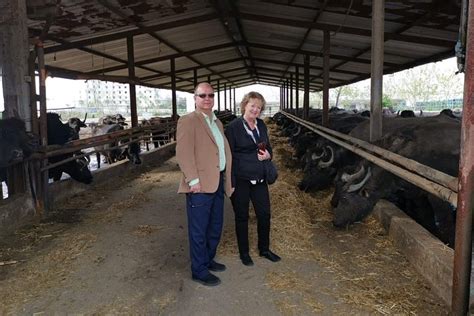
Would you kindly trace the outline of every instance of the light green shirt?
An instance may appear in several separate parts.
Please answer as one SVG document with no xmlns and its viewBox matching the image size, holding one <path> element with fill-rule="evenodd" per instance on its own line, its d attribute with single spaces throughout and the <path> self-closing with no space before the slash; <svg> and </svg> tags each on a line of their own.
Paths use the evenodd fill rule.
<svg viewBox="0 0 474 316">
<path fill-rule="evenodd" d="M 226 162 L 224 140 L 223 136 L 216 122 L 217 118 L 213 112 L 212 111 L 211 117 L 202 112 L 201 112 L 205 119 L 205 120 L 209 127 L 214 137 L 214 139 L 218 147 L 219 157 L 219 161 L 220 171 L 224 171 L 226 164 Z M 189 184 L 191 186 L 196 184 L 200 182 L 198 178 L 190 181 Z"/>
</svg>

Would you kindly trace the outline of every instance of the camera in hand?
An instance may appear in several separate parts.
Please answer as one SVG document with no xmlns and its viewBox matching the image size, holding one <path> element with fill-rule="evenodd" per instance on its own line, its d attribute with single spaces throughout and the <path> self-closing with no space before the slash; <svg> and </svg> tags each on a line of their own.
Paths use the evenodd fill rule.
<svg viewBox="0 0 474 316">
<path fill-rule="evenodd" d="M 258 150 L 260 152 L 265 153 L 266 147 L 265 143 L 263 142 L 261 142 L 257 144 Z"/>
</svg>

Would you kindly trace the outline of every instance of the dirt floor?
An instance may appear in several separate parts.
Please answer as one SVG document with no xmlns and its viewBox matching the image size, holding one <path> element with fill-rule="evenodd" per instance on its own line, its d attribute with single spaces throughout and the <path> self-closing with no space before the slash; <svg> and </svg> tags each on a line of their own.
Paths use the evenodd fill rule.
<svg viewBox="0 0 474 316">
<path fill-rule="evenodd" d="M 174 158 L 161 165 L 142 168 L 109 183 L 73 197 L 59 205 L 51 217 L 41 223 L 18 231 L 0 241 L 0 314 L 99 314 L 232 315 L 342 315 L 349 314 L 446 315 L 449 311 L 431 291 L 428 284 L 393 245 L 377 222 L 371 218 L 346 230 L 336 230 L 332 227 L 329 203 L 331 191 L 310 195 L 298 191 L 296 184 L 302 175 L 299 171 L 287 169 L 283 158 L 292 154 L 285 139 L 278 137 L 274 128 L 270 126 L 275 155 L 281 178 L 271 187 L 272 207 L 272 249 L 282 257 L 282 262 L 274 263 L 258 257 L 256 250 L 256 218 L 251 219 L 251 243 L 255 265 L 250 267 L 243 266 L 238 258 L 233 226 L 233 215 L 230 203 L 226 200 L 224 232 L 217 259 L 228 266 L 227 271 L 218 273 L 223 283 L 211 289 L 192 281 L 190 274 L 184 196 L 175 194 L 180 175 Z"/>
</svg>

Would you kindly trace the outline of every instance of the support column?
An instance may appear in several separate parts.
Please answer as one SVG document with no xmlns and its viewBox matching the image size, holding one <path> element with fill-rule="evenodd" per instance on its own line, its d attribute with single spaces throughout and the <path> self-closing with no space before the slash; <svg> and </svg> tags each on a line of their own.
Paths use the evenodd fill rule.
<svg viewBox="0 0 474 316">
<path fill-rule="evenodd" d="M 233 90 L 233 94 L 234 98 L 233 111 L 234 115 L 238 114 L 237 113 L 236 108 L 236 103 L 237 105 L 236 100 L 236 91 L 234 87 Z"/>
<path fill-rule="evenodd" d="M 29 131 L 31 129 L 30 90 L 28 80 L 29 76 L 28 65 L 29 50 L 26 9 L 26 1 L 22 0 L 4 0 L 0 14 L 0 70 L 2 74 L 2 81 L 5 110 L 3 117 L 18 117 L 24 120 Z"/>
<path fill-rule="evenodd" d="M 228 109 L 227 108 L 227 83 L 224 83 L 224 110 Z"/>
<path fill-rule="evenodd" d="M 218 102 L 217 101 L 218 108 L 219 113 L 220 111 L 220 81 L 218 78 L 217 83 L 217 96 Z"/>
<path fill-rule="evenodd" d="M 229 111 L 232 111 L 232 89 L 233 88 L 229 87 Z"/>
<path fill-rule="evenodd" d="M 295 105 L 296 111 L 295 115 L 298 116 L 299 116 L 299 67 L 297 66 L 295 66 L 295 87 L 296 85 L 295 92 Z"/>
<path fill-rule="evenodd" d="M 132 127 L 137 127 L 138 125 L 137 103 L 136 96 L 136 88 L 135 84 L 130 83 L 129 86 L 130 105 L 131 121 Z M 129 78 L 135 80 L 134 47 L 133 36 L 127 36 L 127 46 L 128 66 L 128 70 Z"/>
<path fill-rule="evenodd" d="M 324 31 L 323 55 L 323 106 L 322 125 L 328 128 L 329 122 L 329 82 L 330 60 L 330 35 L 329 31 Z"/>
<path fill-rule="evenodd" d="M 290 100 L 290 109 L 293 110 L 293 101 L 294 103 L 293 98 L 293 75 L 294 74 L 290 73 L 290 77 L 289 81 L 290 87 L 289 86 Z"/>
<path fill-rule="evenodd" d="M 474 106 L 474 2 L 469 0 L 468 9 L 468 17 L 467 43 L 465 65 L 465 74 L 461 136 L 461 146 L 458 181 L 459 186 L 456 216 L 456 225 L 453 274 L 452 301 L 451 306 L 452 315 L 467 315 L 469 310 L 470 284 L 471 273 L 472 235 L 472 213 L 474 210 L 474 204 L 473 200 L 474 194 Z"/>
<path fill-rule="evenodd" d="M 193 81 L 194 87 L 195 89 L 198 83 L 197 80 L 198 82 L 198 78 L 197 69 L 194 69 L 193 74 Z"/>
<path fill-rule="evenodd" d="M 177 107 L 176 88 L 176 80 L 175 63 L 175 59 L 173 58 L 171 59 L 170 60 L 171 82 L 172 102 L 172 114 L 173 120 L 177 121 Z"/>
<path fill-rule="evenodd" d="M 310 64 L 309 55 L 305 55 L 304 60 L 304 91 L 303 112 L 303 119 L 308 119 L 309 115 L 309 85 L 310 81 L 309 74 L 309 68 Z"/>
<path fill-rule="evenodd" d="M 384 8 L 385 0 L 381 0 L 379 1 L 372 1 L 372 28 L 371 65 L 371 99 L 370 101 L 371 105 L 370 128 L 370 142 L 373 142 L 382 137 L 382 104 L 383 82 L 383 66 L 384 44 Z"/>
</svg>

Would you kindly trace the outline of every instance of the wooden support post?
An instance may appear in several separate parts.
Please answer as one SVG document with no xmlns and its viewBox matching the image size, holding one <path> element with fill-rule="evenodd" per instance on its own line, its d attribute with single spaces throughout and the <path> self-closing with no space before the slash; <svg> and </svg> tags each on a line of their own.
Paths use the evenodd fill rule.
<svg viewBox="0 0 474 316">
<path fill-rule="evenodd" d="M 323 106 L 322 125 L 327 127 L 329 124 L 329 82 L 330 60 L 330 35 L 329 31 L 324 31 L 323 55 Z"/>
<path fill-rule="evenodd" d="M 237 89 L 233 88 L 234 103 L 233 104 L 233 112 L 236 116 L 237 113 L 236 108 L 236 90 Z"/>
<path fill-rule="evenodd" d="M 198 82 L 198 76 L 197 69 L 194 69 L 193 72 L 193 81 L 194 87 L 195 89 L 198 83 L 197 80 Z"/>
<path fill-rule="evenodd" d="M 29 80 L 30 92 L 30 108 L 32 127 L 31 131 L 36 135 L 40 136 L 39 128 L 38 111 L 37 106 L 36 83 L 35 67 L 36 55 L 36 50 L 31 50 L 28 61 Z"/>
<path fill-rule="evenodd" d="M 227 83 L 224 83 L 224 110 L 228 109 L 227 108 Z"/>
<path fill-rule="evenodd" d="M 293 75 L 294 74 L 290 73 L 289 85 L 290 85 L 289 91 L 290 95 L 290 107 L 292 111 L 293 109 L 294 102 L 293 99 Z"/>
<path fill-rule="evenodd" d="M 371 58 L 371 98 L 370 102 L 371 106 L 370 129 L 370 141 L 373 142 L 379 139 L 382 135 L 382 104 L 383 82 L 384 32 L 384 10 L 385 0 L 372 1 L 372 35 Z"/>
<path fill-rule="evenodd" d="M 295 84 L 296 88 L 295 89 L 295 100 L 296 116 L 299 116 L 299 67 L 297 66 L 295 66 Z"/>
<path fill-rule="evenodd" d="M 132 127 L 138 127 L 137 99 L 136 101 L 136 88 L 135 84 L 131 83 L 130 82 L 129 87 L 130 105 L 131 121 Z M 127 44 L 128 66 L 128 74 L 131 79 L 135 80 L 135 66 L 134 51 L 134 47 L 133 36 L 127 36 Z"/>
<path fill-rule="evenodd" d="M 305 55 L 304 60 L 304 90 L 303 111 L 303 119 L 306 119 L 305 120 L 309 118 L 309 86 L 310 82 L 309 73 L 309 68 L 310 64 L 309 55 Z"/>
<path fill-rule="evenodd" d="M 176 82 L 175 63 L 175 59 L 171 57 L 170 61 L 171 81 L 172 102 L 172 114 L 173 120 L 177 121 L 177 107 L 176 88 Z"/>
<path fill-rule="evenodd" d="M 232 111 L 232 87 L 229 87 L 229 111 Z"/>
<path fill-rule="evenodd" d="M 217 101 L 218 108 L 219 113 L 220 111 L 220 81 L 218 78 L 217 83 L 217 92 L 218 102 Z"/>
<path fill-rule="evenodd" d="M 36 45 L 36 52 L 38 60 L 39 76 L 39 86 L 40 108 L 40 142 L 42 146 L 48 146 L 47 127 L 47 116 L 46 93 L 46 88 L 45 84 L 46 78 L 46 73 L 44 61 L 44 50 L 42 42 L 38 42 Z M 39 185 L 37 191 L 37 212 L 41 216 L 47 212 L 49 207 L 48 198 L 48 193 L 49 173 L 47 170 L 42 172 L 39 177 Z M 46 159 L 41 161 L 40 166 L 42 168 L 47 166 L 48 160 Z"/>
<path fill-rule="evenodd" d="M 22 0 L 3 0 L 0 12 L 0 68 L 2 71 L 2 80 L 4 104 L 4 113 L 3 118 L 12 117 L 18 117 L 25 121 L 27 129 L 31 131 L 30 89 L 28 80 L 29 74 L 28 64 L 29 50 L 26 8 L 26 1 Z"/>
<path fill-rule="evenodd" d="M 211 75 L 208 75 L 207 80 L 207 81 L 210 85 L 211 81 Z"/>
</svg>

